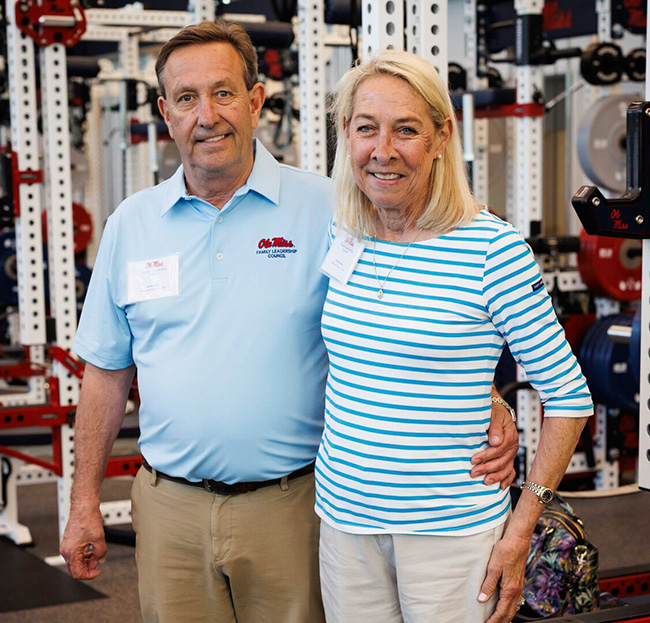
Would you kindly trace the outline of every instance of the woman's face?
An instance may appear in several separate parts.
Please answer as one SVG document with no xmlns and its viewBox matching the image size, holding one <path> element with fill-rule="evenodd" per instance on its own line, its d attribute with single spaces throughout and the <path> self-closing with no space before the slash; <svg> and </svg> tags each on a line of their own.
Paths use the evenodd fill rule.
<svg viewBox="0 0 650 623">
<path fill-rule="evenodd" d="M 402 79 L 391 76 L 378 76 L 365 79 L 358 87 L 350 120 L 345 126 L 352 169 L 357 185 L 377 208 L 403 210 L 418 214 L 424 209 L 431 185 L 430 177 L 434 160 L 444 147 L 450 136 L 450 121 L 439 130 L 436 129 L 423 98 Z"/>
</svg>

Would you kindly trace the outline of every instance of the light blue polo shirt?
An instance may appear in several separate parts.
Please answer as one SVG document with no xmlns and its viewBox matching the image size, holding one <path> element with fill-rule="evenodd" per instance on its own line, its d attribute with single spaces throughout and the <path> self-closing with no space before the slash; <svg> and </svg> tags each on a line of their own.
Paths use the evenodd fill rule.
<svg viewBox="0 0 650 623">
<path fill-rule="evenodd" d="M 328 248 L 327 231 L 331 213 L 330 180 L 321 176 L 279 164 L 261 144 L 256 141 L 254 166 L 247 182 L 221 210 L 187 193 L 182 167 L 168 181 L 127 198 L 107 221 L 73 348 L 85 360 L 103 369 L 120 369 L 136 363 L 141 400 L 140 419 L 142 453 L 152 466 L 167 474 L 194 480 L 209 478 L 229 483 L 277 478 L 314 461 L 322 432 L 327 358 L 320 331 L 320 319 L 328 281 L 318 270 Z M 172 272 L 174 261 L 180 266 L 177 280 Z"/>
</svg>

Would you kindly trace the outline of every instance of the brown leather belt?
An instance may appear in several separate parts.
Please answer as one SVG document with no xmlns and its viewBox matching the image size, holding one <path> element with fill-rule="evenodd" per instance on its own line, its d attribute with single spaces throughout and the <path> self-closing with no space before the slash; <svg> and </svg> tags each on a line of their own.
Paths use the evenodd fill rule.
<svg viewBox="0 0 650 623">
<path fill-rule="evenodd" d="M 271 479 L 273 480 L 235 483 L 229 484 L 218 481 L 206 479 L 196 482 L 190 481 L 183 478 L 171 476 L 156 470 L 155 471 L 156 475 L 160 478 L 181 484 L 202 488 L 211 493 L 223 495 L 230 495 L 251 492 L 261 488 L 282 483 L 282 478 Z M 314 463 L 310 464 L 291 473 L 286 478 L 291 480 L 314 472 Z M 153 473 L 153 469 L 143 457 L 142 465 L 149 472 Z"/>
</svg>

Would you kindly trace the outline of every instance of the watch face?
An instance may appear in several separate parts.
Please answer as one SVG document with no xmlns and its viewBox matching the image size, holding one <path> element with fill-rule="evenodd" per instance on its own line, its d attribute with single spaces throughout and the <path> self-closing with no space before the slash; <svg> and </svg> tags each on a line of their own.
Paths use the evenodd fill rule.
<svg viewBox="0 0 650 623">
<path fill-rule="evenodd" d="M 540 498 L 543 503 L 549 503 L 553 498 L 553 491 L 547 488 L 541 492 Z"/>
</svg>

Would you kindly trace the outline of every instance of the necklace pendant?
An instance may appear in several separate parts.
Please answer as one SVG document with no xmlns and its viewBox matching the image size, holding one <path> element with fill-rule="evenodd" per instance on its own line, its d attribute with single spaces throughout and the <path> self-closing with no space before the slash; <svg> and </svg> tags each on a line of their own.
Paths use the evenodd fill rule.
<svg viewBox="0 0 650 623">
<path fill-rule="evenodd" d="M 377 295 L 378 299 L 382 299 L 384 295 L 383 289 L 380 288 L 377 293 Z"/>
</svg>

